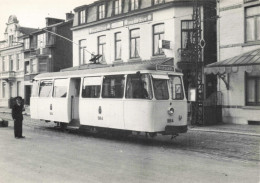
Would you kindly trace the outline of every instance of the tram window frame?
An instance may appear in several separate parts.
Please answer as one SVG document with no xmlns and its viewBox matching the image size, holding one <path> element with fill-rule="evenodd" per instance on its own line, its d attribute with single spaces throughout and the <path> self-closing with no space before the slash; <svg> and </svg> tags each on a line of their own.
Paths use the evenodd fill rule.
<svg viewBox="0 0 260 183">
<path fill-rule="evenodd" d="M 153 86 L 154 96 L 156 100 L 169 100 L 170 98 L 169 88 L 169 84 L 168 83 L 169 79 L 162 78 L 158 78 L 153 76 L 152 80 L 153 82 Z M 168 92 L 163 94 L 163 92 L 161 92 L 162 95 L 161 96 L 157 95 L 160 93 L 158 93 L 158 89 L 156 88 L 159 88 L 154 85 L 157 84 L 158 81 L 162 81 L 166 83 L 166 87 L 165 89 L 167 90 L 163 90 L 161 91 L 166 91 Z M 164 96 L 164 94 L 165 94 L 167 95 Z"/>
<path fill-rule="evenodd" d="M 122 75 L 106 75 L 103 77 L 102 88 L 102 98 L 117 98 L 119 99 L 124 97 L 125 79 L 125 75 L 121 74 Z M 111 85 L 112 83 L 112 79 L 116 80 L 114 81 L 114 86 Z M 116 79 L 121 79 L 120 82 L 117 82 Z M 108 79 L 109 82 L 110 80 L 110 86 L 109 83 L 105 83 Z M 108 85 L 108 90 L 106 90 L 106 88 Z"/>
<path fill-rule="evenodd" d="M 55 98 L 67 98 L 68 94 L 68 88 L 69 80 L 66 78 L 61 78 L 59 79 L 55 79 L 53 82 L 53 86 L 52 97 Z M 58 85 L 54 84 L 58 81 L 60 82 L 62 80 L 65 81 L 65 85 L 60 85 L 60 83 Z M 61 91 L 65 91 L 66 90 L 66 92 L 61 95 L 60 93 L 60 89 Z M 64 89 L 65 86 L 65 90 Z"/>
<path fill-rule="evenodd" d="M 50 98 L 52 96 L 53 84 L 53 80 L 42 80 L 40 81 L 39 90 L 39 97 L 44 98 Z M 48 92 L 48 95 L 44 95 L 42 96 L 41 94 L 42 88 L 41 84 L 44 82 L 48 82 L 52 84 L 51 85 Z"/>
<path fill-rule="evenodd" d="M 101 90 L 102 81 L 102 77 L 100 76 L 95 76 L 93 77 L 84 77 L 83 79 L 82 86 L 81 97 L 84 98 L 100 98 Z M 86 90 L 85 86 L 89 86 L 90 87 L 89 90 L 90 88 L 89 92 L 90 91 L 89 95 L 86 95 L 85 89 Z M 90 85 L 85 85 L 85 83 L 87 79 L 90 79 L 91 82 L 94 82 L 89 84 L 92 84 Z M 92 78 L 92 81 L 91 80 Z M 97 81 L 94 81 L 95 80 Z"/>
<path fill-rule="evenodd" d="M 39 81 L 35 80 L 34 82 L 33 80 L 33 84 L 31 97 L 38 97 L 39 95 L 39 89 L 40 89 L 39 85 Z"/>
<path fill-rule="evenodd" d="M 184 94 L 183 87 L 182 78 L 180 76 L 176 75 L 169 75 L 169 79 L 170 77 L 169 82 L 170 91 L 171 99 L 174 100 L 183 100 L 184 98 Z M 172 83 L 172 78 L 179 78 L 180 83 L 174 84 L 176 83 Z M 180 91 L 181 92 L 177 92 L 178 89 L 179 87 Z M 178 88 L 177 87 L 178 85 Z"/>
<path fill-rule="evenodd" d="M 129 74 L 127 75 L 126 86 L 125 98 L 128 99 L 141 99 L 152 100 L 153 98 L 153 92 L 152 87 L 150 74 L 146 73 L 142 74 Z M 137 81 L 134 85 L 133 83 L 135 82 L 130 81 L 134 78 L 134 79 L 138 79 L 139 81 L 135 80 Z M 141 78 L 141 83 L 139 83 Z M 143 85 L 146 84 L 145 86 Z M 131 83 L 129 82 L 133 82 Z M 140 93 L 141 91 L 141 95 Z M 147 98 L 146 96 L 147 94 Z M 131 80 L 130 79 L 131 77 Z M 140 86 L 137 86 L 138 85 Z M 137 92 L 139 93 L 136 93 Z"/>
</svg>

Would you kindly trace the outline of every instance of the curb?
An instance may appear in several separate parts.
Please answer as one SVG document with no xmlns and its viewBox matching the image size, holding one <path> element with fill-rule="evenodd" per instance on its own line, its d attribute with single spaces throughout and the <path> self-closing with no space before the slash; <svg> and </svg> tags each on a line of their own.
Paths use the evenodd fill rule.
<svg viewBox="0 0 260 183">
<path fill-rule="evenodd" d="M 222 133 L 236 134 L 240 135 L 255 136 L 260 137 L 260 134 L 255 133 L 251 133 L 239 132 L 235 131 L 221 130 L 216 130 L 204 129 L 200 129 L 190 128 L 187 130 L 194 131 L 200 131 L 207 132 Z"/>
</svg>

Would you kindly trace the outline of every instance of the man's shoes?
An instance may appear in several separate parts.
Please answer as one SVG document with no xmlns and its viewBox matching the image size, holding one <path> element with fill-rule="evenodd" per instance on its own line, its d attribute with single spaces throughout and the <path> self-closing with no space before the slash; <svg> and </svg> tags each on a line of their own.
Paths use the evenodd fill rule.
<svg viewBox="0 0 260 183">
<path fill-rule="evenodd" d="M 25 136 L 21 136 L 19 137 L 15 137 L 16 139 L 25 138 Z"/>
</svg>

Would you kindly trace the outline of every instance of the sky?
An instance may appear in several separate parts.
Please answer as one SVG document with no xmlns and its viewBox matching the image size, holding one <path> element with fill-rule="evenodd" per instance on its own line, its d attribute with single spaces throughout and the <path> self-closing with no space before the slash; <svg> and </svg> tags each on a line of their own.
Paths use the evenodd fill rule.
<svg viewBox="0 0 260 183">
<path fill-rule="evenodd" d="M 50 17 L 64 19 L 66 18 L 66 13 L 73 11 L 76 7 L 94 2 L 96 0 L 0 0 L 0 40 L 4 40 L 4 33 L 8 19 L 10 15 L 16 15 L 19 22 L 20 26 L 25 27 L 37 28 L 41 28 L 45 27 L 45 18 Z"/>
</svg>

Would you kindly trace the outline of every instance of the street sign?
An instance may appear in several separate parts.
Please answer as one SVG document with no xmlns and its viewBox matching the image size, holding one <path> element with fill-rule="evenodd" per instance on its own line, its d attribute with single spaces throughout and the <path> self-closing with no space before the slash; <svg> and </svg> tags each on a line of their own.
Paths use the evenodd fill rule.
<svg viewBox="0 0 260 183">
<path fill-rule="evenodd" d="M 159 40 L 159 48 L 166 49 L 171 49 L 170 42 L 171 41 L 165 40 Z"/>
</svg>

